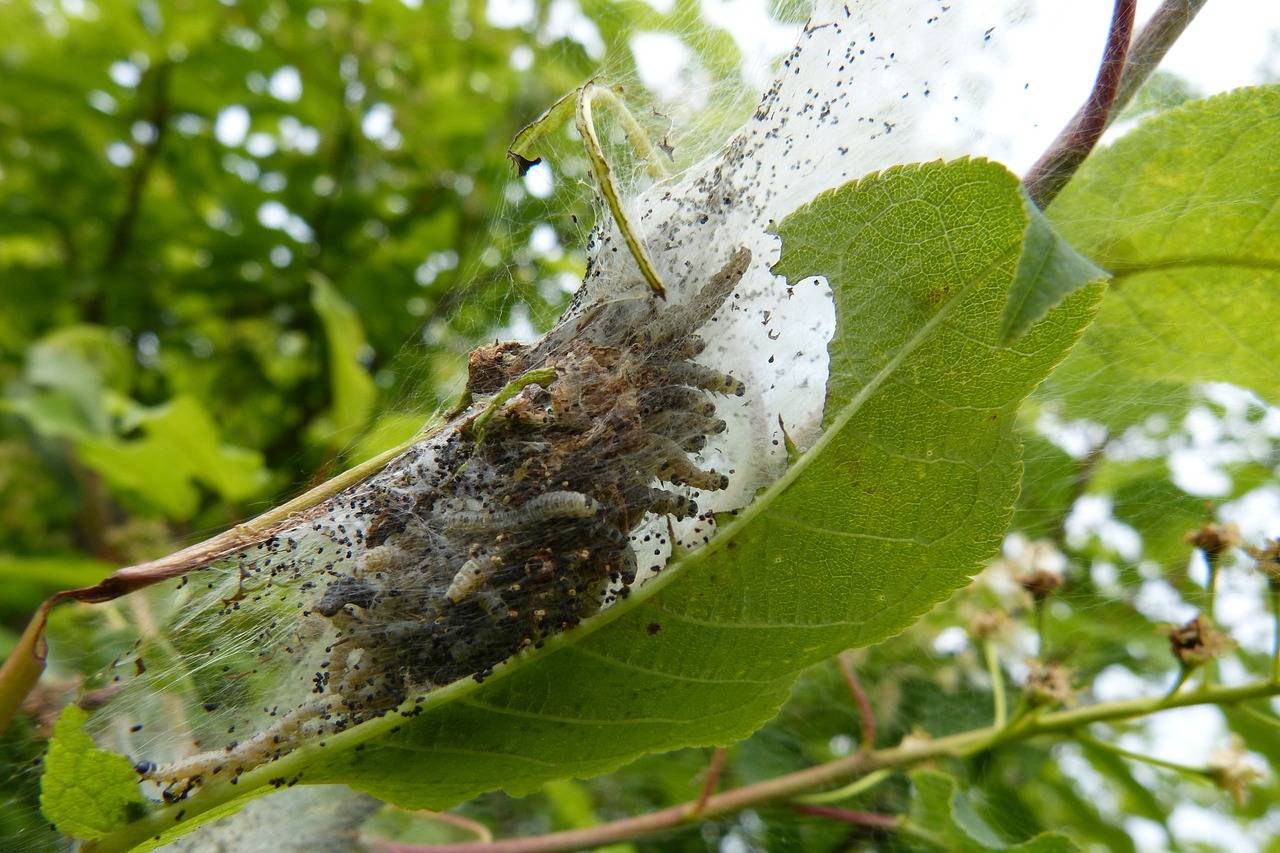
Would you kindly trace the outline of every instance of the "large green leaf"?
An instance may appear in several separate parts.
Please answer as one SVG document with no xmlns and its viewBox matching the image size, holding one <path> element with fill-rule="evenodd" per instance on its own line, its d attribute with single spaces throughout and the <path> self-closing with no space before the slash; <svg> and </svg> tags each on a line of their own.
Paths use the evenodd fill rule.
<svg viewBox="0 0 1280 853">
<path fill-rule="evenodd" d="M 1280 85 L 1241 90 L 1186 105 L 1157 116 L 1091 158 L 1048 210 L 1050 218 L 1070 241 L 1115 275 L 1096 323 L 1051 383 L 1052 392 L 1067 399 L 1071 412 L 1122 427 L 1184 399 L 1179 387 L 1194 381 L 1227 381 L 1250 388 L 1272 402 L 1280 402 L 1280 339 L 1275 334 L 1273 318 L 1280 313 L 1280 164 L 1275 143 L 1280 136 Z"/>
<path fill-rule="evenodd" d="M 266 484 L 266 474 L 261 453 L 223 443 L 219 430 L 206 408 L 196 398 L 183 396 L 153 410 L 141 410 L 137 417 L 146 436 L 129 442 L 110 437 L 90 437 L 79 442 L 76 448 L 81 460 L 100 474 L 117 490 L 142 497 L 148 504 L 175 519 L 188 519 L 198 510 L 201 496 L 197 484 L 206 485 L 227 501 L 240 501 L 256 495 Z"/>
<path fill-rule="evenodd" d="M 962 161 L 892 169 L 824 195 L 789 218 L 780 229 L 785 253 L 776 270 L 792 281 L 825 274 L 836 295 L 838 316 L 824 437 L 784 477 L 725 527 L 714 543 L 684 559 L 597 622 L 604 626 L 527 659 L 465 698 L 434 707 L 361 751 L 334 755 L 306 771 L 310 782 L 339 781 L 405 805 L 443 807 L 497 786 L 514 793 L 530 792 L 551 778 L 602 773 L 647 752 L 735 741 L 773 716 L 801 669 L 846 647 L 875 642 L 896 633 L 962 584 L 995 549 L 1008 522 L 1021 471 L 1020 446 L 1012 425 L 1017 404 L 1063 356 L 1090 318 L 1098 286 L 1076 291 L 1009 349 L 998 346 L 1002 314 L 1028 223 L 1015 177 L 991 162 Z"/>
<path fill-rule="evenodd" d="M 682 558 L 624 601 L 582 627 L 499 669 L 484 684 L 462 683 L 431 693 L 409 718 L 389 717 L 349 730 L 242 777 L 240 785 L 202 803 L 199 795 L 182 805 L 190 817 L 289 771 L 307 783 L 341 782 L 404 806 L 442 808 L 495 788 L 526 794 L 559 777 L 597 775 L 650 752 L 733 742 L 773 718 L 801 670 L 847 647 L 873 643 L 900 631 L 959 587 L 996 549 L 1009 521 L 1022 470 L 1015 420 L 1018 404 L 1066 353 L 1091 318 L 1101 286 L 1076 290 L 1007 349 L 999 344 L 1004 306 L 1021 257 L 1027 218 L 1016 177 L 994 163 L 966 160 L 896 168 L 823 195 L 782 223 L 783 257 L 775 269 L 791 281 L 825 275 L 835 295 L 837 318 L 823 436 L 785 475 L 724 526 L 712 543 Z M 140 839 L 170 819 L 162 812 L 112 842 Z"/>
</svg>

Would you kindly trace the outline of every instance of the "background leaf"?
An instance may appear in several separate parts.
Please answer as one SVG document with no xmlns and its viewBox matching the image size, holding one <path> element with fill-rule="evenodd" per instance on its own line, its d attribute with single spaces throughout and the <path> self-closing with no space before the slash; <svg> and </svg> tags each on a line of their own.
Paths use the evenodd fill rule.
<svg viewBox="0 0 1280 853">
<path fill-rule="evenodd" d="M 81 839 L 96 839 L 146 813 L 147 802 L 139 791 L 136 774 L 126 758 L 97 748 L 83 727 L 89 715 L 74 704 L 63 709 L 55 728 L 55 737 L 45 758 L 45 771 L 42 778 L 41 809 L 60 831 Z"/>
<path fill-rule="evenodd" d="M 1280 86 L 1262 86 L 1193 102 L 1156 116 L 1090 158 L 1048 211 L 1049 218 L 1069 241 L 1114 275 L 1111 291 L 1094 326 L 1046 388 L 1050 395 L 1062 397 L 1071 413 L 1123 427 L 1157 411 L 1177 411 L 1179 386 L 1196 381 L 1229 381 L 1249 388 L 1271 402 L 1280 401 L 1280 345 L 1268 319 L 1280 312 L 1280 232 L 1276 205 L 1280 195 L 1280 165 L 1273 151 L 1280 132 Z"/>
</svg>

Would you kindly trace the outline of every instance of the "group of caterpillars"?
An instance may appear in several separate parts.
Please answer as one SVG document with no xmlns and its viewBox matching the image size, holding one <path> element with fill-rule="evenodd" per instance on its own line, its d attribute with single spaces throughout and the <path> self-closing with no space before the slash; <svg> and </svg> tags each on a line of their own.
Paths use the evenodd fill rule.
<svg viewBox="0 0 1280 853">
<path fill-rule="evenodd" d="M 726 488 L 727 474 L 701 468 L 690 458 L 726 428 L 711 395 L 743 396 L 743 382 L 694 362 L 705 346 L 698 333 L 724 304 L 748 268 L 751 252 L 741 249 L 686 302 L 675 307 L 651 293 L 594 303 L 562 322 L 536 344 L 494 343 L 470 354 L 467 391 L 474 402 L 429 439 L 415 445 L 373 477 L 332 499 L 325 516 L 310 525 L 352 559 L 329 564 L 324 582 L 308 585 L 305 620 L 326 620 L 331 640 L 313 677 L 313 695 L 246 740 L 163 765 L 137 763 L 140 777 L 160 783 L 169 798 L 180 798 L 211 777 L 231 778 L 288 752 L 301 743 L 393 711 L 433 688 L 468 676 L 485 677 L 497 663 L 574 626 L 629 590 L 637 575 L 637 552 L 631 536 L 648 514 L 684 519 L 698 516 L 697 493 Z"/>
</svg>

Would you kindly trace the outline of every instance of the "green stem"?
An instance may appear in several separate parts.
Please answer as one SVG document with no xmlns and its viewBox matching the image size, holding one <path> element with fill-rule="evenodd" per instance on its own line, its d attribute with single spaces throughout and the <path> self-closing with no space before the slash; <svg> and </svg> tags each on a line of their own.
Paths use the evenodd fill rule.
<svg viewBox="0 0 1280 853">
<path fill-rule="evenodd" d="M 1047 607 L 1045 599 L 1037 599 L 1035 603 L 1036 620 L 1036 624 L 1038 639 L 1038 646 L 1037 653 L 1040 660 L 1046 660 L 1046 611 Z"/>
<path fill-rule="evenodd" d="M 851 799 L 873 788 L 892 776 L 895 771 L 889 768 L 882 768 L 858 779 L 847 785 L 834 790 L 812 794 L 796 798 L 796 802 L 813 805 L 817 805 L 833 803 Z"/>
<path fill-rule="evenodd" d="M 645 248 L 635 231 L 623 208 L 616 181 L 596 132 L 592 111 L 593 100 L 603 92 L 608 92 L 589 81 L 578 91 L 575 123 L 584 144 L 598 187 L 612 214 L 627 247 L 652 291 L 660 297 L 665 298 L 665 289 Z M 613 103 L 617 103 L 617 99 L 609 93 Z"/>
<path fill-rule="evenodd" d="M 598 187 L 630 252 L 652 292 L 665 299 L 665 289 L 648 254 L 623 208 L 617 182 L 597 134 L 592 112 L 593 104 L 598 100 L 617 115 L 629 143 L 645 163 L 648 174 L 656 180 L 664 179 L 668 174 L 651 140 L 622 100 L 613 90 L 588 81 L 576 91 L 560 99 L 541 116 L 517 134 L 510 147 L 509 154 L 518 164 L 522 172 L 536 161 L 536 149 L 543 138 L 573 115 Z"/>
<path fill-rule="evenodd" d="M 1086 744 L 1096 749 L 1108 752 L 1127 760 L 1143 763 L 1199 778 L 1208 778 L 1211 772 L 1206 768 L 1189 766 L 1143 754 L 1130 751 L 1082 732 L 1073 734 L 1074 739 L 1081 743 Z"/>
<path fill-rule="evenodd" d="M 994 707 L 994 726 L 998 729 L 1004 727 L 1007 719 L 1007 701 L 1003 673 L 1000 667 L 994 641 L 989 638 L 984 641 L 983 648 L 988 673 L 991 681 Z"/>
<path fill-rule="evenodd" d="M 1177 679 L 1166 694 L 1166 698 L 1174 697 L 1190 677 L 1194 670 L 1192 667 L 1184 665 L 1182 665 Z"/>
<path fill-rule="evenodd" d="M 1270 726 L 1280 728 L 1280 718 L 1274 715 L 1261 712 L 1249 707 L 1241 705 L 1236 710 L 1256 721 Z"/>
<path fill-rule="evenodd" d="M 1272 583 L 1271 589 L 1274 629 L 1272 668 L 1271 679 L 1273 683 L 1280 683 L 1280 583 Z"/>
<path fill-rule="evenodd" d="M 1206 554 L 1206 561 L 1208 569 L 1205 615 L 1211 626 L 1216 626 L 1215 612 L 1216 608 L 1216 587 L 1219 575 L 1218 566 L 1218 559 Z M 1204 673 L 1202 679 L 1202 686 L 1208 686 L 1215 682 L 1217 674 L 1217 660 L 1210 660 L 1204 666 Z"/>
<path fill-rule="evenodd" d="M 591 98 L 601 100 L 616 114 L 624 129 L 628 142 L 644 162 L 649 176 L 657 181 L 670 176 L 663 164 L 658 152 L 653 145 L 647 133 L 635 118 L 624 102 L 612 88 L 594 86 L 589 82 L 586 86 L 592 86 Z"/>
<path fill-rule="evenodd" d="M 473 440 L 474 445 L 478 448 L 482 442 L 488 424 L 501 408 L 511 399 L 529 385 L 536 384 L 546 385 L 556 378 L 556 370 L 550 366 L 528 371 L 508 383 L 499 391 L 493 397 L 483 410 L 462 427 L 463 434 Z"/>
</svg>

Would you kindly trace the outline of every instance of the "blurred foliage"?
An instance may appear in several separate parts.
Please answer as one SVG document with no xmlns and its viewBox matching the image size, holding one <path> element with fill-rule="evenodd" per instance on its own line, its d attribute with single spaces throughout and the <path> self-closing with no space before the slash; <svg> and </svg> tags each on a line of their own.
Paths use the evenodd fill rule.
<svg viewBox="0 0 1280 853">
<path fill-rule="evenodd" d="M 559 3 L 535 2 L 532 22 L 497 27 L 477 0 L 427 2 L 171 1 L 9 2 L 0 4 L 5 39 L 0 51 L 0 574 L 0 650 L 6 651 L 33 608 L 54 589 L 89 584 L 117 564 L 144 559 L 246 516 L 407 436 L 452 393 L 471 345 L 523 323 L 544 326 L 567 301 L 562 275 L 581 273 L 581 242 L 594 214 L 571 157 L 546 196 L 515 176 L 503 156 L 511 136 L 557 97 L 603 68 L 624 79 L 634 73 L 626 36 L 641 29 L 688 32 L 702 69 L 715 80 L 735 76 L 739 56 L 727 34 L 697 23 L 696 4 L 678 0 L 667 14 L 643 2 L 582 2 L 588 35 L 557 22 Z M 1232 403 L 1085 348 L 1025 418 L 1028 467 L 1008 559 L 992 565 L 969 589 L 904 633 L 854 657 L 879 719 L 879 746 L 987 724 L 991 691 L 979 645 L 964 629 L 977 614 L 998 609 L 1014 618 L 997 642 L 1012 692 L 1035 645 L 1030 599 L 1014 582 L 1036 559 L 1027 539 L 1051 539 L 1061 551 L 1066 583 L 1046 609 L 1046 657 L 1067 661 L 1086 701 L 1100 683 L 1130 680 L 1152 694 L 1168 684 L 1175 667 L 1157 627 L 1174 607 L 1203 607 L 1202 568 L 1181 537 L 1215 510 L 1173 477 L 1168 454 L 1199 445 L 1187 413 L 1213 419 L 1229 443 L 1248 449 L 1218 466 L 1228 485 L 1213 497 L 1219 507 L 1266 488 L 1280 459 L 1274 415 L 1256 402 Z M 1241 807 L 1210 787 L 1088 747 L 1030 744 L 948 763 L 926 779 L 896 776 L 842 806 L 894 814 L 947 807 L 959 781 L 967 822 L 939 817 L 934 831 L 980 833 L 986 846 L 1012 845 L 1061 828 L 1095 849 L 1134 850 L 1135 820 L 1172 848 L 1197 849 L 1171 829 L 1174 810 L 1194 806 L 1257 838 L 1276 825 L 1280 788 L 1273 772 Z M 584 826 L 696 798 L 711 751 L 686 750 L 643 758 L 604 778 L 556 783 L 525 799 L 486 794 L 459 810 L 505 837 Z M 858 745 L 859 719 L 837 665 L 810 668 L 775 721 L 730 750 L 721 788 L 750 783 L 846 755 Z M 638 851 L 918 849 L 920 839 L 879 834 L 775 806 L 619 847 Z M 77 697 L 75 682 L 53 680 L 32 697 L 29 714 L 0 739 L 0 836 L 22 849 L 62 847 L 38 811 L 35 769 L 58 708 Z M 1070 411 L 1158 449 L 1138 454 L 1117 438 L 1097 454 L 1066 452 L 1045 425 L 1058 397 L 1078 405 Z M 1221 714 L 1227 728 L 1274 768 L 1280 760 L 1274 708 L 1258 703 Z M 415 841 L 460 840 L 458 828 L 388 808 L 369 827 L 369 833 Z M 57 631 L 80 637 L 98 665 L 116 652 L 84 608 L 58 612 Z M 1137 117 L 1186 100 L 1188 86 L 1159 75 L 1126 117 Z M 1131 549 L 1105 525 L 1068 524 L 1081 498 L 1097 498 L 1139 545 Z M 1230 657 L 1237 672 L 1265 672 L 1269 658 L 1254 643 Z M 702 120 L 719 124 L 743 105 L 727 99 Z M 1231 557 L 1238 582 L 1262 593 L 1238 554 Z M 1078 393 L 1087 385 L 1112 389 L 1105 399 Z M 1114 729 L 1146 737 L 1139 724 Z"/>
</svg>

